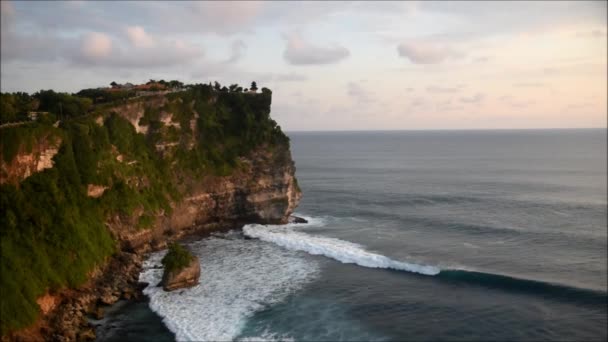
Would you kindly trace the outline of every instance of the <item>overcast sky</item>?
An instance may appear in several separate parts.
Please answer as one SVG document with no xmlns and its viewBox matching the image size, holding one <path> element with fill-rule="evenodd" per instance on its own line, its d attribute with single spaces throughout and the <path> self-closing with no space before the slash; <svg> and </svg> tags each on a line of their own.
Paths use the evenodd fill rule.
<svg viewBox="0 0 608 342">
<path fill-rule="evenodd" d="M 168 2 L 2 1 L 1 6 L 1 91 L 36 91 L 44 89 L 72 92 L 89 87 L 107 86 L 111 81 L 139 83 L 152 79 L 178 79 L 188 83 L 218 81 L 224 84 L 239 83 L 247 88 L 252 80 L 273 90 L 272 116 L 287 130 L 448 129 L 475 128 L 548 128 L 607 127 L 607 2 L 461 2 Z"/>
</svg>

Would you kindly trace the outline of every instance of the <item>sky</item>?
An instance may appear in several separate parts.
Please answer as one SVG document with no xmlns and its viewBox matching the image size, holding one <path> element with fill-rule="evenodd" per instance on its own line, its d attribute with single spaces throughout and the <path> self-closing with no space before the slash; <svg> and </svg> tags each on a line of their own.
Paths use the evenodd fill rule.
<svg viewBox="0 0 608 342">
<path fill-rule="evenodd" d="M 287 131 L 325 130 L 505 129 L 516 128 L 577 128 L 607 127 L 607 2 L 561 1 L 519 2 L 440 1 L 436 2 L 302 2 L 284 1 L 262 2 L 213 2 L 9 1 L 1 0 L 1 90 L 35 92 L 42 89 L 71 92 L 90 87 L 108 86 L 111 81 L 141 83 L 153 79 L 177 79 L 187 83 L 206 83 L 216 81 L 226 85 L 237 83 L 247 88 L 252 81 L 273 91 L 272 117 Z"/>
</svg>

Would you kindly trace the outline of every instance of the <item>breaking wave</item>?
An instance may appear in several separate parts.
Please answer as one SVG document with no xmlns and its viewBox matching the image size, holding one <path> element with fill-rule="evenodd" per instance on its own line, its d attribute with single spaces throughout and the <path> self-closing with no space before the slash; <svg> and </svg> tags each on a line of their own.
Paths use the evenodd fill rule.
<svg viewBox="0 0 608 342">
<path fill-rule="evenodd" d="M 268 225 L 251 224 L 243 227 L 243 231 L 246 236 L 259 239 L 263 241 L 271 242 L 283 247 L 291 250 L 304 251 L 310 254 L 317 255 L 322 255 L 334 259 L 343 263 L 353 263 L 363 267 L 391 269 L 412 272 L 427 275 L 436 275 L 441 271 L 438 267 L 398 261 L 389 258 L 385 256 L 367 251 L 360 245 L 339 239 L 312 235 L 292 229 L 296 226 L 294 224 L 280 225 Z"/>
<path fill-rule="evenodd" d="M 544 281 L 464 269 L 452 268 L 442 269 L 436 266 L 424 265 L 394 260 L 385 256 L 367 251 L 364 247 L 358 244 L 334 238 L 309 234 L 295 229 L 299 227 L 315 226 L 319 221 L 309 221 L 309 224 L 265 225 L 253 224 L 244 226 L 243 231 L 246 236 L 273 243 L 290 250 L 303 251 L 313 255 L 322 255 L 344 263 L 352 263 L 364 267 L 390 269 L 411 272 L 434 277 L 441 281 L 455 283 L 464 283 L 472 285 L 498 289 L 502 291 L 512 292 L 549 297 L 559 300 L 587 305 L 596 305 L 605 306 L 608 302 L 608 294 L 604 291 L 600 291 Z"/>
<path fill-rule="evenodd" d="M 189 249 L 200 258 L 201 272 L 200 284 L 191 288 L 167 292 L 158 286 L 162 278 L 161 260 L 167 251 L 153 253 L 145 262 L 143 271 L 140 275 L 140 281 L 150 283 L 143 291 L 150 299 L 149 307 L 162 317 L 165 325 L 174 333 L 178 341 L 231 341 L 238 337 L 249 317 L 268 306 L 277 303 L 315 278 L 318 272 L 318 264 L 314 261 L 299 257 L 296 252 L 283 249 L 273 245 L 244 239 L 241 233 L 229 232 L 229 233 L 210 237 L 189 245 Z"/>
</svg>

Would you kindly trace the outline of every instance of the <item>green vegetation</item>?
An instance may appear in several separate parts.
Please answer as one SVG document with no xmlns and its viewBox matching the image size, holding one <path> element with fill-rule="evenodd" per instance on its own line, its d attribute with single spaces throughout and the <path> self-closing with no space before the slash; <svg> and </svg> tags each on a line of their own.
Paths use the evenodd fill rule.
<svg viewBox="0 0 608 342">
<path fill-rule="evenodd" d="M 171 272 L 179 270 L 184 268 L 188 266 L 191 261 L 194 257 L 186 248 L 177 243 L 171 243 L 168 249 L 168 253 L 163 257 L 162 262 L 166 272 Z"/>
<path fill-rule="evenodd" d="M 23 92 L 11 93 L 4 93 L 0 94 L 0 123 L 20 121 L 29 121 L 28 112 L 33 111 L 51 113 L 50 117 L 43 117 L 50 123 L 54 122 L 56 118 L 66 119 L 85 115 L 92 108 L 93 100 L 89 98 L 76 96 L 65 93 L 58 93 L 52 90 L 42 90 L 32 95 Z"/>
<path fill-rule="evenodd" d="M 114 251 L 114 243 L 105 227 L 98 207 L 93 200 L 86 196 L 85 189 L 81 182 L 80 171 L 76 162 L 72 142 L 67 138 L 55 159 L 55 167 L 33 175 L 21 183 L 18 188 L 13 185 L 4 184 L 0 188 L 0 204 L 2 211 L 0 218 L 0 238 L 2 257 L 0 261 L 0 287 L 2 299 L 0 305 L 1 329 L 3 333 L 11 329 L 25 326 L 35 320 L 38 314 L 38 306 L 35 299 L 47 291 L 67 286 L 77 286 L 85 281 L 87 273 L 97 264 Z"/>
<path fill-rule="evenodd" d="M 210 175 L 227 176 L 241 167 L 240 159 L 261 146 L 270 150 L 288 147 L 289 139 L 270 116 L 272 92 L 266 88 L 256 94 L 243 93 L 241 87 L 234 85 L 229 89 L 218 84 L 187 85 L 186 90 L 166 95 L 167 101 L 160 108 L 144 98 L 132 98 L 127 101 L 141 101 L 146 108 L 139 124 L 148 128 L 147 135 L 137 133 L 132 124 L 117 112 L 122 101 L 108 103 L 117 99 L 98 99 L 97 93 L 86 89 L 75 95 L 44 91 L 32 95 L 2 94 L 2 108 L 13 108 L 15 113 L 21 113 L 34 103 L 39 110 L 62 116 L 58 129 L 46 122 L 3 128 L 0 143 L 3 163 L 10 163 L 18 153 L 25 153 L 43 139 L 61 139 L 61 146 L 54 158 L 54 167 L 32 175 L 18 184 L 0 184 L 0 235 L 1 241 L 0 276 L 0 328 L 2 333 L 30 325 L 40 312 L 35 299 L 47 292 L 82 284 L 93 267 L 102 263 L 115 252 L 117 247 L 104 223 L 111 217 L 119 216 L 139 229 L 148 229 L 154 225 L 156 216 L 171 212 L 171 201 L 178 201 L 188 190 L 180 187 L 181 181 Z M 188 259 L 186 250 L 175 244 L 163 262 L 167 268 L 179 267 Z M 109 187 L 100 198 L 87 197 L 87 184 L 103 185 Z M 172 113 L 171 125 L 164 124 L 166 113 Z M 173 87 L 183 87 L 181 83 L 159 81 Z M 99 115 L 104 118 L 101 126 L 93 119 Z"/>
<path fill-rule="evenodd" d="M 1 129 L 0 150 L 4 162 L 9 163 L 18 154 L 20 147 L 24 153 L 28 153 L 32 151 L 34 144 L 46 138 L 51 142 L 62 136 L 62 131 L 51 126 L 34 123 L 35 124 L 17 126 L 6 129 Z"/>
<path fill-rule="evenodd" d="M 0 123 L 19 121 L 27 120 L 27 112 L 35 109 L 35 104 L 32 98 L 28 93 L 18 92 L 16 93 L 4 93 L 0 94 Z"/>
<path fill-rule="evenodd" d="M 76 95 L 83 98 L 87 98 L 91 100 L 95 104 L 105 103 L 118 101 L 127 99 L 136 96 L 136 91 L 132 90 L 119 90 L 110 92 L 102 89 L 91 88 L 93 89 L 84 89 L 78 92 Z"/>
</svg>

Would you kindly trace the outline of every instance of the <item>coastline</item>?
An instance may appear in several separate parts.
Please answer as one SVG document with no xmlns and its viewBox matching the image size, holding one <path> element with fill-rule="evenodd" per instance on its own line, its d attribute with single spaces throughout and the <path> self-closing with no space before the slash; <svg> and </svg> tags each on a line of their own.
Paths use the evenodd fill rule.
<svg viewBox="0 0 608 342">
<path fill-rule="evenodd" d="M 106 264 L 93 271 L 89 280 L 81 287 L 74 289 L 65 289 L 53 294 L 49 294 L 43 298 L 41 305 L 47 309 L 36 323 L 27 328 L 3 337 L 3 341 L 91 341 L 96 339 L 96 331 L 100 326 L 106 310 L 121 300 L 131 303 L 143 300 L 145 296 L 142 291 L 148 284 L 138 282 L 144 258 L 149 253 L 164 249 L 170 243 L 176 241 L 186 241 L 203 239 L 213 233 L 241 229 L 246 222 L 228 221 L 195 225 L 179 232 L 161 241 L 153 241 L 144 247 L 134 251 L 120 250 L 110 258 Z"/>
</svg>

